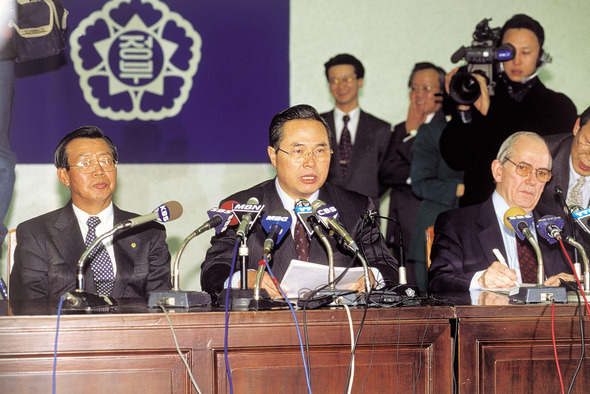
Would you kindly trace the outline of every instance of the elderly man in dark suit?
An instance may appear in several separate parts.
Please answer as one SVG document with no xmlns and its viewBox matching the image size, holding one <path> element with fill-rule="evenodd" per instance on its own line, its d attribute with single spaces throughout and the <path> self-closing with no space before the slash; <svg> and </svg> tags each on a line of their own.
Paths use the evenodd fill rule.
<svg viewBox="0 0 590 394">
<path fill-rule="evenodd" d="M 562 215 L 560 197 L 555 190 L 556 185 L 562 191 L 568 205 L 577 205 L 588 209 L 590 200 L 590 106 L 580 116 L 576 122 L 572 133 L 567 133 L 545 137 L 548 146 L 553 159 L 553 176 L 550 183 L 543 193 L 539 202 L 538 210 L 544 212 Z"/>
<path fill-rule="evenodd" d="M 523 282 L 536 283 L 536 261 L 528 260 L 528 264 L 522 257 L 533 254 L 528 250 L 528 243 L 517 241 L 514 231 L 507 228 L 504 224 L 504 214 L 511 207 L 520 207 L 527 213 L 532 212 L 539 219 L 534 211 L 546 183 L 551 177 L 550 169 L 552 162 L 547 145 L 541 137 L 532 132 L 517 132 L 505 140 L 491 166 L 496 188 L 491 197 L 483 203 L 442 213 L 438 216 L 435 226 L 435 238 L 431 253 L 432 263 L 429 272 L 429 287 L 431 291 L 463 291 L 484 288 L 507 288 Z M 575 280 L 557 244 L 551 245 L 544 241 L 539 241 L 540 246 L 545 263 L 546 280 L 544 285 L 558 285 L 560 279 Z M 506 264 L 501 263 L 492 250 L 497 248 L 505 258 Z"/>
<path fill-rule="evenodd" d="M 312 202 L 319 199 L 335 207 L 340 213 L 340 221 L 365 253 L 369 265 L 376 267 L 387 283 L 397 283 L 396 260 L 388 253 L 381 233 L 362 218 L 375 207 L 371 199 L 358 193 L 346 190 L 326 182 L 330 165 L 332 141 L 328 126 L 313 107 L 306 105 L 298 105 L 283 111 L 275 116 L 270 124 L 268 155 L 277 172 L 276 178 L 237 193 L 224 200 L 243 202 L 255 196 L 264 207 L 263 214 L 271 214 L 281 207 L 290 212 L 293 219 L 291 233 L 286 235 L 273 252 L 272 269 L 278 280 L 282 279 L 292 259 L 299 259 L 321 264 L 328 264 L 327 251 L 315 235 L 310 239 L 304 232 L 293 211 L 297 199 L 302 198 Z M 211 244 L 201 268 L 201 283 L 203 290 L 215 295 L 220 292 L 229 276 L 236 237 L 236 230 L 230 228 L 227 232 L 212 237 Z M 266 235 L 260 223 L 256 221 L 247 238 L 247 245 L 249 249 L 248 278 L 249 287 L 254 285 L 255 270 L 262 255 Z M 331 239 L 335 266 L 348 266 L 356 257 Z M 261 285 L 274 297 L 281 296 L 269 275 L 266 272 Z M 364 278 L 360 278 L 354 285 L 353 290 L 363 289 Z M 299 239 L 296 244 L 293 233 Z"/>
<path fill-rule="evenodd" d="M 335 108 L 331 111 L 321 114 L 334 134 L 336 145 L 331 162 L 328 177 L 329 182 L 371 197 L 377 206 L 380 196 L 387 187 L 380 182 L 380 174 L 391 133 L 391 125 L 384 121 L 360 109 L 358 95 L 363 85 L 365 71 L 361 62 L 350 54 L 339 54 L 324 64 L 326 77 L 328 81 L 331 93 L 335 101 Z"/>
<path fill-rule="evenodd" d="M 114 144 L 99 128 L 92 126 L 83 126 L 68 134 L 57 146 L 54 161 L 60 182 L 70 189 L 71 200 L 62 208 L 22 223 L 17 227 L 17 246 L 15 252 L 15 263 L 11 273 L 10 288 L 10 299 L 58 298 L 65 293 L 75 289 L 78 260 L 92 240 L 109 230 L 117 223 L 138 216 L 132 213 L 120 210 L 112 202 L 112 195 L 116 186 L 118 152 Z M 166 290 L 171 289 L 170 256 L 165 240 L 166 234 L 162 225 L 152 222 L 109 236 L 91 257 L 85 273 L 86 291 L 119 298 L 146 297 L 149 291 Z"/>
</svg>

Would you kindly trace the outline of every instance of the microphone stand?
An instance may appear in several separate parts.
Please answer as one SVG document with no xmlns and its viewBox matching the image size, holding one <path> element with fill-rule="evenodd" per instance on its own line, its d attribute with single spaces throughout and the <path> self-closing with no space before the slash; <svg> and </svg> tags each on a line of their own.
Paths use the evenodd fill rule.
<svg viewBox="0 0 590 394">
<path fill-rule="evenodd" d="M 95 239 L 86 249 L 79 259 L 77 265 L 78 266 L 76 288 L 73 292 L 68 292 L 63 295 L 67 304 L 63 308 L 67 310 L 83 310 L 90 311 L 96 308 L 107 308 L 118 305 L 114 298 L 107 296 L 86 292 L 84 289 L 84 264 L 88 255 L 94 250 L 97 245 L 120 229 L 131 227 L 131 223 L 123 222 L 117 225 L 110 230 Z"/>
<path fill-rule="evenodd" d="M 590 263 L 586 252 L 581 244 L 571 237 L 567 235 L 566 241 L 576 248 L 579 251 L 581 256 L 584 263 L 583 289 L 586 294 L 590 294 Z M 581 277 L 581 268 L 580 263 L 574 266 L 579 277 Z"/>
<path fill-rule="evenodd" d="M 179 267 L 181 255 L 189 242 L 204 231 L 206 230 L 204 228 L 201 232 L 196 231 L 192 233 L 184 240 L 180 246 L 175 259 L 172 272 L 173 282 L 173 288 L 169 291 L 153 291 L 149 293 L 148 306 L 153 307 L 157 307 L 159 302 L 160 302 L 167 306 L 176 307 L 190 307 L 194 306 L 207 305 L 211 303 L 211 299 L 210 295 L 204 292 L 194 291 L 181 291 L 179 285 L 179 278 L 180 272 Z"/>
<path fill-rule="evenodd" d="M 418 286 L 414 285 L 409 285 L 407 281 L 407 268 L 404 244 L 403 241 L 403 234 L 401 226 L 398 220 L 389 217 L 381 216 L 376 214 L 371 217 L 388 220 L 395 223 L 398 229 L 399 237 L 399 252 L 400 258 L 398 270 L 399 278 L 399 284 L 388 290 L 390 290 L 401 296 L 413 298 L 416 297 L 420 297 L 420 291 Z M 384 297 L 377 293 L 373 293 L 377 296 Z"/>
</svg>

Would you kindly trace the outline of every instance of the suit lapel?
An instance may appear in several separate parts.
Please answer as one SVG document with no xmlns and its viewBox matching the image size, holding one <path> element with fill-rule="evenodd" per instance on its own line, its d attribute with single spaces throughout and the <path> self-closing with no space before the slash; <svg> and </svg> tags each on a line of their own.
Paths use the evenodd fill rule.
<svg viewBox="0 0 590 394">
<path fill-rule="evenodd" d="M 505 257 L 506 255 L 506 251 L 496 217 L 496 216 L 491 197 L 481 206 L 480 214 L 477 220 L 477 224 L 481 228 L 477 235 L 482 248 L 482 250 L 489 264 L 497 259 L 493 253 L 493 249 L 496 248 L 500 250 Z"/>
<path fill-rule="evenodd" d="M 72 207 L 72 202 L 70 201 L 62 209 L 54 225 L 55 231 L 53 237 L 53 241 L 64 262 L 67 264 L 69 271 L 78 273 L 78 261 L 86 249 L 80 228 Z M 84 270 L 85 291 L 95 292 L 95 287 L 92 272 L 89 267 L 89 263 L 85 261 Z"/>
</svg>

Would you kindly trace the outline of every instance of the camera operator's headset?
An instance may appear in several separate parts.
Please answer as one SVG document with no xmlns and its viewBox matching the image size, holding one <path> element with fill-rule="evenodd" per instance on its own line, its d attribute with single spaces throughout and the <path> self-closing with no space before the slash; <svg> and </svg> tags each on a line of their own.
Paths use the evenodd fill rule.
<svg viewBox="0 0 590 394">
<path fill-rule="evenodd" d="M 520 83 L 524 84 L 536 77 L 540 72 L 543 66 L 547 64 L 552 62 L 552 58 L 549 53 L 545 52 L 541 47 L 539 56 L 537 60 L 536 69 L 531 75 L 527 77 L 523 77 L 520 82 Z M 500 71 L 504 73 L 503 63 L 500 63 Z"/>
</svg>

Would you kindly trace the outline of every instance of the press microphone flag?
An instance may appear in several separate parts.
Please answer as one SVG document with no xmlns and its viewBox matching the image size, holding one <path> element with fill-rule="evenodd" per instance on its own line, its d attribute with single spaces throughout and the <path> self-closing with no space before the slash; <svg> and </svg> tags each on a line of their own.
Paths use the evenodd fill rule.
<svg viewBox="0 0 590 394">
<path fill-rule="evenodd" d="M 268 215 L 261 220 L 261 223 L 268 235 L 268 236 L 264 242 L 263 254 L 268 256 L 276 244 L 277 245 L 281 241 L 290 228 L 292 222 L 292 218 L 288 211 L 283 208 L 281 208 L 274 211 L 272 214 Z"/>
<path fill-rule="evenodd" d="M 244 204 L 235 204 L 233 208 L 234 213 L 240 222 L 237 232 L 237 237 L 245 238 L 246 234 L 251 228 L 262 211 L 265 205 L 259 204 L 258 198 L 252 197 Z"/>
<path fill-rule="evenodd" d="M 561 237 L 561 231 L 564 226 L 564 220 L 560 217 L 546 215 L 538 220 L 537 225 L 538 234 L 549 242 L 549 244 L 553 244 L 557 242 Z"/>
<path fill-rule="evenodd" d="M 233 211 L 231 210 L 220 208 L 215 208 L 215 207 L 206 212 L 210 219 L 210 220 L 201 227 L 207 226 L 206 230 L 214 226 L 216 234 L 224 232 L 228 228 L 232 221 L 235 217 Z"/>
<path fill-rule="evenodd" d="M 338 220 L 339 213 L 335 207 L 327 204 L 320 200 L 317 200 L 312 203 L 312 210 L 318 219 L 324 226 L 338 234 L 343 239 L 346 246 L 354 253 L 360 251 L 356 243 L 352 237 L 344 227 Z"/>
<path fill-rule="evenodd" d="M 534 217 L 530 214 L 526 214 L 523 208 L 517 207 L 510 207 L 505 213 L 504 218 L 504 222 L 506 226 L 511 230 L 515 231 L 516 235 L 522 240 L 529 237 L 526 232 L 527 228 L 532 236 L 532 229 L 534 229 Z"/>
<path fill-rule="evenodd" d="M 572 215 L 576 221 L 584 231 L 590 233 L 590 208 L 589 208 L 578 211 L 572 212 Z"/>
<path fill-rule="evenodd" d="M 309 224 L 309 218 L 314 216 L 311 205 L 307 199 L 300 198 L 295 201 L 295 205 L 294 210 L 297 216 L 297 217 L 309 236 L 310 238 L 314 232 L 313 226 Z"/>
</svg>

